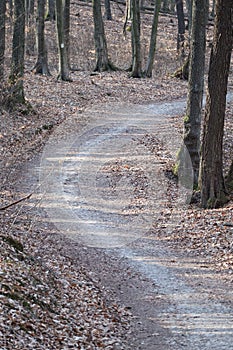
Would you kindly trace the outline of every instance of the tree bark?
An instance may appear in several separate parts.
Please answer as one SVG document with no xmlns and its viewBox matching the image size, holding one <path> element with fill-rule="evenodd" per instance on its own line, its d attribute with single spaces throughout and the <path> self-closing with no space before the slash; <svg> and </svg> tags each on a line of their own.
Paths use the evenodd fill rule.
<svg viewBox="0 0 233 350">
<path fill-rule="evenodd" d="M 229 170 L 229 172 L 226 180 L 227 188 L 230 191 L 228 192 L 233 192 L 233 159 Z"/>
<path fill-rule="evenodd" d="M 211 52 L 208 81 L 207 98 L 205 112 L 201 159 L 200 185 L 201 189 L 201 205 L 205 208 L 215 208 L 223 205 L 228 199 L 223 174 L 222 146 L 223 142 L 224 124 L 226 104 L 226 99 L 228 79 L 230 64 L 233 39 L 232 30 L 232 20 L 233 6 L 232 1 L 226 0 L 216 0 L 216 15 L 215 19 L 213 45 Z"/>
<path fill-rule="evenodd" d="M 47 0 L 47 7 L 46 20 L 55 20 L 56 18 L 56 14 L 55 16 L 56 11 L 56 7 L 55 0 Z"/>
<path fill-rule="evenodd" d="M 132 52 L 133 56 L 132 67 L 131 77 L 136 78 L 141 78 L 142 74 L 141 63 L 141 54 L 140 33 L 140 7 L 139 0 L 132 0 L 131 4 L 132 8 Z"/>
<path fill-rule="evenodd" d="M 7 99 L 5 102 L 8 108 L 14 108 L 18 104 L 24 104 L 25 102 L 23 82 L 24 70 L 24 62 L 25 40 L 25 4 L 24 0 L 16 0 L 14 6 L 14 25 L 12 47 L 11 70 L 9 78 L 9 89 Z"/>
<path fill-rule="evenodd" d="M 67 0 L 56 0 L 56 18 L 57 34 L 58 40 L 59 62 L 59 70 L 58 79 L 60 79 L 64 81 L 71 81 L 69 74 L 68 58 L 67 51 L 67 43 L 65 39 L 67 39 L 65 36 L 64 13 L 65 11 L 66 1 Z"/>
<path fill-rule="evenodd" d="M 145 73 L 146 77 L 152 77 L 152 73 L 154 61 L 156 46 L 157 33 L 158 23 L 159 12 L 161 7 L 161 0 L 155 0 L 155 4 L 154 11 L 152 27 L 151 34 L 150 45 L 148 59 Z"/>
<path fill-rule="evenodd" d="M 68 68 L 70 69 L 70 0 L 66 0 L 65 2 L 64 13 L 64 38 L 66 45 L 66 52 L 68 64 Z"/>
<path fill-rule="evenodd" d="M 33 69 L 36 74 L 49 75 L 50 75 L 49 69 L 48 66 L 47 51 L 46 46 L 44 29 L 45 27 L 45 1 L 47 0 L 38 0 L 37 5 L 38 14 L 37 25 L 37 38 L 38 52 L 38 56 L 37 61 L 34 68 Z"/>
<path fill-rule="evenodd" d="M 103 20 L 101 8 L 101 0 L 93 0 L 93 8 L 94 30 L 95 51 L 96 55 L 96 65 L 94 71 L 98 71 L 99 72 L 104 71 L 115 70 L 115 68 L 109 59 L 106 39 Z"/>
<path fill-rule="evenodd" d="M 184 15 L 183 4 L 183 0 L 176 0 L 176 8 L 178 21 L 178 25 L 177 44 L 177 51 L 179 52 L 181 47 L 181 55 L 184 55 L 184 50 L 185 32 L 185 24 Z"/>
<path fill-rule="evenodd" d="M 5 27 L 6 9 L 6 0 L 1 0 L 0 5 L 0 81 L 1 83 L 4 77 L 4 69 L 5 51 Z"/>
<path fill-rule="evenodd" d="M 108 20 L 112 20 L 111 6 L 110 1 L 111 0 L 105 0 L 105 18 Z"/>
<path fill-rule="evenodd" d="M 198 183 L 200 156 L 200 135 L 202 111 L 202 106 L 204 83 L 205 53 L 206 41 L 206 0 L 193 0 L 193 9 L 191 39 L 190 59 L 189 68 L 188 91 L 186 115 L 184 121 L 184 143 L 189 152 L 193 167 L 194 175 L 194 186 L 197 187 Z"/>
<path fill-rule="evenodd" d="M 188 24 L 189 36 L 191 36 L 192 18 L 192 12 L 193 4 L 193 0 L 186 0 L 186 6 L 188 14 Z"/>
<path fill-rule="evenodd" d="M 36 36 L 35 32 L 36 32 L 35 26 L 36 27 L 35 23 L 34 8 L 35 4 L 35 0 L 26 0 L 26 23 L 27 27 L 26 36 L 26 51 L 28 55 L 33 55 L 35 52 L 36 40 Z"/>
<path fill-rule="evenodd" d="M 212 3 L 212 7 L 210 16 L 213 18 L 214 18 L 215 14 L 215 0 L 213 0 Z"/>
</svg>

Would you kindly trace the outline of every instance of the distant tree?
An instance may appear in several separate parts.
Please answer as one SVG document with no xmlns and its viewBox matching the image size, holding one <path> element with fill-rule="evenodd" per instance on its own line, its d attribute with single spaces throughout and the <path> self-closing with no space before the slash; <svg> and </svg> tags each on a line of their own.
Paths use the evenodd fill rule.
<svg viewBox="0 0 233 350">
<path fill-rule="evenodd" d="M 6 106 L 10 108 L 18 104 L 25 104 L 24 89 L 23 81 L 24 71 L 24 63 L 25 41 L 25 0 L 18 0 L 14 2 L 14 26 L 13 33 L 12 50 L 11 65 L 11 69 L 9 77 L 9 89 L 7 98 L 5 102 Z"/>
<path fill-rule="evenodd" d="M 111 0 L 105 0 L 105 18 L 108 20 L 112 20 L 111 6 L 110 1 Z"/>
<path fill-rule="evenodd" d="M 139 0 L 132 0 L 131 3 L 132 24 L 131 28 L 132 38 L 132 58 L 133 56 L 132 64 L 132 68 L 131 77 L 135 78 L 139 78 L 142 76 L 141 59 L 141 52 L 140 33 L 140 29 L 141 25 L 140 20 L 140 7 Z"/>
<path fill-rule="evenodd" d="M 99 72 L 104 71 L 115 70 L 116 69 L 109 59 L 106 39 L 102 14 L 101 7 L 101 0 L 93 0 L 93 8 L 94 30 L 95 51 L 96 55 L 96 65 L 94 71 L 98 71 Z"/>
<path fill-rule="evenodd" d="M 47 5 L 46 20 L 55 20 L 56 16 L 55 17 L 56 9 L 56 3 L 55 5 L 56 0 L 47 0 Z"/>
<path fill-rule="evenodd" d="M 210 15 L 213 19 L 215 15 L 215 0 L 213 0 L 212 3 L 212 7 Z"/>
<path fill-rule="evenodd" d="M 145 75 L 148 77 L 152 77 L 152 73 L 154 60 L 156 47 L 157 31 L 158 25 L 158 21 L 159 13 L 161 6 L 161 0 L 155 0 L 155 5 L 154 10 L 153 21 L 152 26 L 150 43 L 149 52 L 146 68 Z"/>
<path fill-rule="evenodd" d="M 193 0 L 187 0 L 185 1 L 188 15 L 188 26 L 189 34 L 191 34 L 191 30 L 192 16 Z"/>
<path fill-rule="evenodd" d="M 223 163 L 222 154 L 224 126 L 227 88 L 233 40 L 232 26 L 233 20 L 233 5 L 232 1 L 226 0 L 216 0 L 216 12 L 214 28 L 213 46 L 211 50 L 206 103 L 202 144 L 201 157 L 200 177 L 201 197 L 201 205 L 205 208 L 215 208 L 220 206 L 227 202 L 228 198 L 223 173 Z"/>
<path fill-rule="evenodd" d="M 2 81 L 4 77 L 4 69 L 5 51 L 5 27 L 6 9 L 6 0 L 1 0 L 0 3 L 0 81 Z"/>
<path fill-rule="evenodd" d="M 56 0 L 56 18 L 57 36 L 58 40 L 59 62 L 59 70 L 58 79 L 60 79 L 66 81 L 71 81 L 69 74 L 69 64 L 68 53 L 67 42 L 67 38 L 65 34 L 65 13 L 66 1 L 68 0 Z"/>
<path fill-rule="evenodd" d="M 26 51 L 28 55 L 34 55 L 35 51 L 36 42 L 35 25 L 35 19 L 34 12 L 35 4 L 35 0 L 26 0 L 26 28 L 27 26 L 26 35 Z"/>
<path fill-rule="evenodd" d="M 181 55 L 184 55 L 184 50 L 185 32 L 185 22 L 183 4 L 183 0 L 176 0 L 176 8 L 178 21 L 178 25 L 177 44 L 177 49 L 179 52 L 181 47 Z"/>
<path fill-rule="evenodd" d="M 64 40 L 66 44 L 65 46 L 67 53 L 66 52 L 67 56 L 68 66 L 70 70 L 70 0 L 66 0 L 65 2 L 64 11 Z"/>
<path fill-rule="evenodd" d="M 50 75 L 48 65 L 47 52 L 45 38 L 45 31 L 44 33 L 45 25 L 45 1 L 47 0 L 37 0 L 37 8 L 38 12 L 37 21 L 37 36 L 38 54 L 37 61 L 34 68 L 33 69 L 36 74 L 49 75 Z"/>
<path fill-rule="evenodd" d="M 8 0 L 9 6 L 9 10 L 10 18 L 14 17 L 13 16 L 13 0 Z"/>
<path fill-rule="evenodd" d="M 161 7 L 162 11 L 166 13 L 170 11 L 170 6 L 169 8 L 170 2 L 169 0 L 163 0 L 162 2 L 162 6 Z"/>
<path fill-rule="evenodd" d="M 204 85 L 205 52 L 206 42 L 206 0 L 193 0 L 192 19 L 191 41 L 189 69 L 188 92 L 186 114 L 184 121 L 184 143 L 188 150 L 191 158 L 194 172 L 194 185 L 197 186 L 198 182 L 200 158 L 200 136 L 202 112 L 202 105 Z"/>
</svg>

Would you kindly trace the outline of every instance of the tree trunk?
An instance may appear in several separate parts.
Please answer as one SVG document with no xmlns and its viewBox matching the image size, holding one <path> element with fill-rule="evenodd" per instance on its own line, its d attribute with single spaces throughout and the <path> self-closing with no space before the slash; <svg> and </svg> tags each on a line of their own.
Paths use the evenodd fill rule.
<svg viewBox="0 0 233 350">
<path fill-rule="evenodd" d="M 151 33 L 150 45 L 148 59 L 145 74 L 148 77 L 152 77 L 152 73 L 154 61 L 156 46 L 157 33 L 158 23 L 159 12 L 161 7 L 161 0 L 155 0 L 155 4 L 154 11 L 152 28 Z"/>
<path fill-rule="evenodd" d="M 206 108 L 205 109 L 204 125 L 202 145 L 200 181 L 201 191 L 201 205 L 205 208 L 217 208 L 228 201 L 224 180 L 223 173 L 222 146 L 223 142 L 224 124 L 226 104 L 226 99 L 228 79 L 230 64 L 233 38 L 232 33 L 232 1 L 226 0 L 216 0 L 216 13 L 214 31 L 213 46 L 211 51 L 209 71 Z"/>
<path fill-rule="evenodd" d="M 105 18 L 108 20 L 112 20 L 111 6 L 110 1 L 111 0 L 105 0 Z"/>
<path fill-rule="evenodd" d="M 5 51 L 5 27 L 6 9 L 6 0 L 1 0 L 0 5 L 0 83 L 3 81 L 4 77 L 4 69 Z"/>
<path fill-rule="evenodd" d="M 193 4 L 193 0 L 186 0 L 186 6 L 188 14 L 188 24 L 189 36 L 191 36 L 192 18 L 192 12 Z"/>
<path fill-rule="evenodd" d="M 132 0 L 131 7 L 132 5 L 132 54 L 133 52 L 132 70 L 131 77 L 135 78 L 139 78 L 142 76 L 141 61 L 141 54 L 140 33 L 140 7 L 139 0 Z"/>
<path fill-rule="evenodd" d="M 57 34 L 58 40 L 59 62 L 59 70 L 58 79 L 60 79 L 64 81 L 71 81 L 69 74 L 68 58 L 67 51 L 67 42 L 64 40 L 66 39 L 65 34 L 64 16 L 66 3 L 66 0 L 56 0 L 56 18 Z"/>
<path fill-rule="evenodd" d="M 193 7 L 192 26 L 191 39 L 190 62 L 189 68 L 188 91 L 186 116 L 184 122 L 184 143 L 189 152 L 193 167 L 194 173 L 194 187 L 198 185 L 199 168 L 200 160 L 200 132 L 201 126 L 202 104 L 204 84 L 205 53 L 206 39 L 206 0 L 193 0 Z"/>
<path fill-rule="evenodd" d="M 55 14 L 56 12 L 56 7 L 55 0 L 47 0 L 47 7 L 46 20 L 55 20 L 56 16 Z"/>
<path fill-rule="evenodd" d="M 70 68 L 70 0 L 66 0 L 65 2 L 64 13 L 64 39 L 66 44 L 67 58 L 69 70 Z"/>
<path fill-rule="evenodd" d="M 177 49 L 179 53 L 181 47 L 181 53 L 182 57 L 184 54 L 184 50 L 185 32 L 185 24 L 183 6 L 183 0 L 176 0 L 176 7 L 178 22 L 178 26 L 177 45 Z"/>
<path fill-rule="evenodd" d="M 213 0 L 212 3 L 212 7 L 210 16 L 213 18 L 214 18 L 215 14 L 215 0 Z"/>
<path fill-rule="evenodd" d="M 175 71 L 173 75 L 174 77 L 185 80 L 188 80 L 189 74 L 190 55 L 190 53 L 189 53 L 187 58 L 185 60 L 182 66 Z"/>
<path fill-rule="evenodd" d="M 38 9 L 37 30 L 37 36 L 38 52 L 38 56 L 37 61 L 34 68 L 33 69 L 36 74 L 49 75 L 50 75 L 48 65 L 47 52 L 45 40 L 45 35 L 44 31 L 45 25 L 45 1 L 47 0 L 38 0 L 37 9 Z"/>
<path fill-rule="evenodd" d="M 161 8 L 163 12 L 168 13 L 170 12 L 169 3 L 171 1 L 166 0 L 163 0 L 162 3 L 162 8 Z"/>
<path fill-rule="evenodd" d="M 101 7 L 101 0 L 93 0 L 93 7 L 94 29 L 95 50 L 96 54 L 96 65 L 94 71 L 98 71 L 99 72 L 104 71 L 115 70 L 115 68 L 109 59 L 108 54 L 106 38 L 104 29 L 104 25 L 102 16 Z"/>
<path fill-rule="evenodd" d="M 36 27 L 35 23 L 34 12 L 35 0 L 27 0 L 26 3 L 26 22 L 27 26 L 26 37 L 26 51 L 28 55 L 34 55 L 35 51 L 36 41 L 36 36 L 35 31 L 36 33 L 35 27 Z"/>
<path fill-rule="evenodd" d="M 227 188 L 230 191 L 228 192 L 233 192 L 233 159 L 232 161 L 228 175 L 226 180 Z"/>
<path fill-rule="evenodd" d="M 16 0 L 14 6 L 14 25 L 12 47 L 11 70 L 9 78 L 9 94 L 6 101 L 6 106 L 10 108 L 14 108 L 18 104 L 25 104 L 23 81 L 24 71 L 24 62 L 25 40 L 25 4 L 24 0 Z"/>
</svg>

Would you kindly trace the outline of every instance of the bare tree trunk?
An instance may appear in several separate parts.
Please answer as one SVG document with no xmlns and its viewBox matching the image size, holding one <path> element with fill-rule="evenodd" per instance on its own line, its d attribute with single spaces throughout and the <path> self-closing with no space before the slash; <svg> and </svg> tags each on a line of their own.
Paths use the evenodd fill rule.
<svg viewBox="0 0 233 350">
<path fill-rule="evenodd" d="M 202 146 L 200 179 L 201 195 L 201 205 L 205 208 L 216 208 L 226 203 L 228 199 L 223 174 L 222 146 L 223 142 L 224 124 L 226 104 L 226 99 L 228 79 L 233 41 L 232 30 L 233 13 L 232 8 L 232 1 L 226 0 L 216 0 L 216 12 L 214 32 L 213 45 L 211 52 L 210 61 L 208 81 L 207 98 L 205 112 Z M 216 85 L 216 77 L 219 78 Z"/>
<path fill-rule="evenodd" d="M 112 20 L 111 6 L 110 1 L 111 0 L 105 0 L 105 18 L 108 20 Z"/>
<path fill-rule="evenodd" d="M 66 44 L 67 58 L 69 70 L 70 68 L 70 0 L 66 0 L 65 2 L 64 13 L 64 39 Z"/>
<path fill-rule="evenodd" d="M 159 12 L 161 7 L 161 0 L 155 0 L 155 4 L 154 11 L 152 27 L 151 34 L 150 45 L 148 59 L 145 74 L 148 77 L 152 77 L 152 73 L 154 61 L 156 46 L 157 33 L 158 23 Z"/>
<path fill-rule="evenodd" d="M 185 24 L 183 6 L 183 0 L 176 0 L 176 6 L 178 22 L 178 26 L 177 45 L 177 49 L 179 53 L 181 47 L 181 53 L 182 57 L 184 54 L 184 50 L 185 32 Z"/>
<path fill-rule="evenodd" d="M 186 115 L 184 122 L 184 143 L 188 150 L 191 158 L 194 174 L 194 187 L 198 185 L 199 168 L 200 160 L 200 135 L 202 111 L 202 104 L 204 85 L 205 52 L 206 42 L 206 0 L 193 0 L 193 8 L 191 40 L 190 61 L 189 68 L 188 91 Z"/>
<path fill-rule="evenodd" d="M 115 70 L 115 68 L 109 59 L 108 54 L 106 38 L 105 34 L 101 8 L 101 0 L 93 0 L 93 7 L 94 29 L 95 50 L 96 54 L 96 66 L 94 70 L 99 72 L 104 71 Z"/>
<path fill-rule="evenodd" d="M 6 9 L 6 0 L 1 0 L 0 3 L 0 84 L 4 77 L 4 69 L 5 51 L 5 27 Z"/>
<path fill-rule="evenodd" d="M 25 4 L 24 0 L 16 0 L 14 6 L 14 25 L 12 47 L 11 70 L 9 78 L 9 94 L 5 103 L 8 108 L 14 108 L 18 104 L 24 104 L 25 102 L 23 81 L 24 71 L 24 62 L 25 40 Z"/>
<path fill-rule="evenodd" d="M 13 6 L 14 8 L 13 4 L 13 0 L 8 0 L 9 4 L 9 8 L 10 16 L 11 20 L 13 17 L 13 10 L 14 12 Z"/>
<path fill-rule="evenodd" d="M 212 3 L 212 5 L 211 14 L 210 14 L 213 19 L 215 15 L 215 0 L 213 0 Z"/>
<path fill-rule="evenodd" d="M 162 8 L 161 8 L 163 12 L 168 13 L 169 13 L 170 9 L 169 6 L 169 2 L 171 1 L 167 0 L 163 0 L 162 3 Z"/>
<path fill-rule="evenodd" d="M 34 12 L 35 0 L 26 0 L 26 24 L 27 28 L 26 33 L 26 51 L 28 55 L 34 55 L 35 51 L 36 41 L 36 28 Z"/>
<path fill-rule="evenodd" d="M 44 29 L 45 27 L 45 1 L 47 0 L 38 0 L 37 3 L 38 16 L 37 23 L 37 34 L 38 52 L 38 56 L 37 61 L 34 68 L 32 69 L 34 70 L 36 74 L 49 75 L 50 75 L 49 69 L 48 66 L 47 51 L 46 46 Z"/>
<path fill-rule="evenodd" d="M 140 7 L 139 0 L 132 0 L 132 4 L 131 2 L 132 8 L 132 51 L 133 55 L 132 70 L 131 77 L 135 78 L 139 78 L 142 76 L 141 61 L 141 54 L 140 33 Z"/>
<path fill-rule="evenodd" d="M 67 42 L 65 41 L 66 37 L 65 38 L 64 13 L 66 4 L 66 0 L 56 0 L 56 17 L 57 33 L 58 41 L 59 61 L 59 70 L 58 79 L 60 79 L 66 81 L 71 81 L 69 74 L 68 58 L 67 53 Z"/>
<path fill-rule="evenodd" d="M 193 4 L 193 0 L 186 0 L 186 6 L 188 14 L 188 24 L 189 36 L 191 36 L 192 18 L 192 12 Z"/>
<path fill-rule="evenodd" d="M 57 0 L 47 0 L 47 5 L 46 20 L 55 20 L 56 16 L 55 17 L 56 10 L 56 6 L 55 1 Z"/>
<path fill-rule="evenodd" d="M 229 170 L 229 171 L 226 181 L 227 187 L 229 190 L 229 192 L 232 192 L 233 190 L 233 159 Z"/>
</svg>

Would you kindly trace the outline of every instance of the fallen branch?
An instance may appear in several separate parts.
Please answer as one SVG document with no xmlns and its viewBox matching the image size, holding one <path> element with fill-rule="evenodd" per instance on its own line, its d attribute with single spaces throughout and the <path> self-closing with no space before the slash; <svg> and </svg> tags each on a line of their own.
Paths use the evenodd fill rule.
<svg viewBox="0 0 233 350">
<path fill-rule="evenodd" d="M 19 199 L 19 200 L 13 202 L 5 206 L 0 208 L 0 211 L 3 211 L 23 201 L 29 199 L 32 195 L 34 193 L 30 193 L 30 194 L 24 197 Z"/>
</svg>

